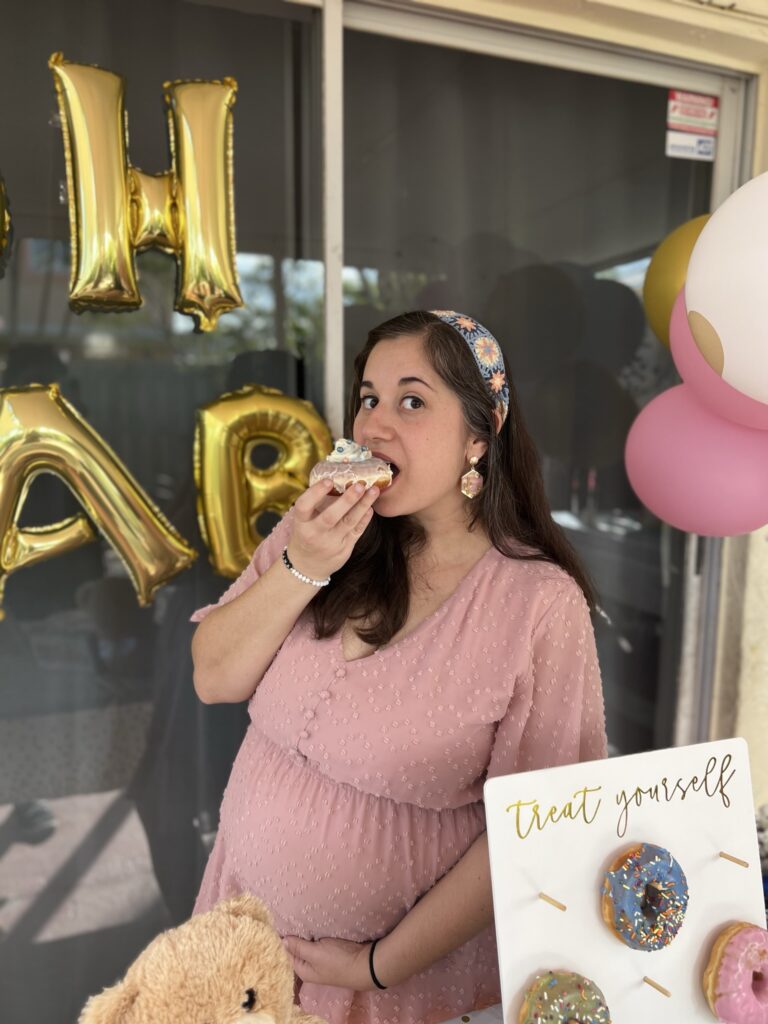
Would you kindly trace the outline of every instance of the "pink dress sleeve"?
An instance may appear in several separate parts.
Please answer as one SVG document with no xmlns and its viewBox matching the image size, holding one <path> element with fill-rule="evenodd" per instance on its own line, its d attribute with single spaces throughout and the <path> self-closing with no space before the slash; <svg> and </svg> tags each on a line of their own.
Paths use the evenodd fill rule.
<svg viewBox="0 0 768 1024">
<path fill-rule="evenodd" d="M 587 603 L 579 586 L 570 580 L 555 596 L 533 630 L 530 661 L 527 674 L 518 679 L 504 717 L 499 721 L 487 773 L 488 777 L 603 758 L 607 753 L 603 693 L 594 634 Z"/>
<path fill-rule="evenodd" d="M 289 541 L 294 511 L 292 507 L 257 547 L 250 561 L 238 578 L 234 580 L 217 602 L 203 607 L 195 611 L 190 618 L 191 622 L 199 623 L 213 610 L 232 601 L 252 585 L 270 566 L 277 558 L 281 557 L 282 551 Z"/>
</svg>

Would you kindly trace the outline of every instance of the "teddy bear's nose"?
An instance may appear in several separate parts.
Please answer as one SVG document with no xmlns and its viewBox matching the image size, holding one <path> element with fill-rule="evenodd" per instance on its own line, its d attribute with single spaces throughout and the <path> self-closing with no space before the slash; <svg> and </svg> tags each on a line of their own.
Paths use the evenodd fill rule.
<svg viewBox="0 0 768 1024">
<path fill-rule="evenodd" d="M 253 1010 L 257 1002 L 257 993 L 255 989 L 249 988 L 246 992 L 246 1000 L 241 1005 L 247 1011 Z"/>
</svg>

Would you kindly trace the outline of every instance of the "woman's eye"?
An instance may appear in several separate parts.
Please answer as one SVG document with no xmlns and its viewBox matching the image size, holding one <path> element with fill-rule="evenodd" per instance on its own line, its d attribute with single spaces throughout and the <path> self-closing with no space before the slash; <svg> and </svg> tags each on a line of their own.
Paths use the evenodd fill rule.
<svg viewBox="0 0 768 1024">
<path fill-rule="evenodd" d="M 407 396 L 401 401 L 406 402 L 415 402 L 419 405 L 410 407 L 411 411 L 417 408 L 420 408 L 424 406 L 423 400 L 416 396 Z M 373 399 L 374 403 L 376 400 L 375 396 L 371 395 L 364 395 L 361 399 L 361 406 L 366 409 L 371 410 L 373 405 L 365 404 Z"/>
</svg>

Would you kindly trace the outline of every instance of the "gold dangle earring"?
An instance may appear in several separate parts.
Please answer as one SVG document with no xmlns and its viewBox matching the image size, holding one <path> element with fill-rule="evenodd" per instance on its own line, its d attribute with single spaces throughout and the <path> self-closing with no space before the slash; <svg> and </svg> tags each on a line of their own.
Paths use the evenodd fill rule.
<svg viewBox="0 0 768 1024">
<path fill-rule="evenodd" d="M 461 493 L 472 500 L 481 490 L 483 485 L 483 476 L 474 468 L 479 460 L 477 456 L 470 457 L 470 470 L 461 477 Z"/>
</svg>

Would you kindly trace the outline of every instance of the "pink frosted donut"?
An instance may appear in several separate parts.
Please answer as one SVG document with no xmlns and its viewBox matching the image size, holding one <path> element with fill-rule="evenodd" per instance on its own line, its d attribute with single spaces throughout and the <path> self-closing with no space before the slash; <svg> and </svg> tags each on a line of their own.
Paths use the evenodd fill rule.
<svg viewBox="0 0 768 1024">
<path fill-rule="evenodd" d="M 718 1019 L 729 1024 L 768 1024 L 768 930 L 741 921 L 725 928 L 716 938 L 703 978 L 703 989 L 711 1010 Z"/>
</svg>

